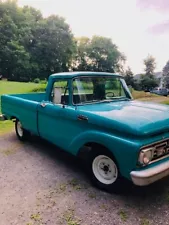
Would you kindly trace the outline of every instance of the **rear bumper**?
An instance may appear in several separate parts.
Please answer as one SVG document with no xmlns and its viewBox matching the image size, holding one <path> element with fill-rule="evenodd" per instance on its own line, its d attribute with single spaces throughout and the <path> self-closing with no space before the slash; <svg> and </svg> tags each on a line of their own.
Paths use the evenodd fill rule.
<svg viewBox="0 0 169 225">
<path fill-rule="evenodd" d="M 165 162 L 150 168 L 140 171 L 133 171 L 130 173 L 131 177 L 132 180 L 135 185 L 141 186 L 145 186 L 155 182 L 169 175 L 169 161 L 167 161 Z"/>
<path fill-rule="evenodd" d="M 7 119 L 5 115 L 1 115 L 0 113 L 0 121 L 8 120 Z"/>
</svg>

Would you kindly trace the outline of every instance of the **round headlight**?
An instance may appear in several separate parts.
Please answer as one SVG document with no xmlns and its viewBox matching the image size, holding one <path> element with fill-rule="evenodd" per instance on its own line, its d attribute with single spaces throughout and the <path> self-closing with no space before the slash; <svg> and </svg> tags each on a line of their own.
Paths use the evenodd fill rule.
<svg viewBox="0 0 169 225">
<path fill-rule="evenodd" d="M 152 159 L 153 158 L 153 154 L 152 150 L 154 149 L 150 148 L 148 149 L 141 150 L 139 157 L 139 163 L 142 165 L 148 165 Z"/>
<path fill-rule="evenodd" d="M 143 163 L 146 165 L 151 161 L 150 158 L 149 158 L 145 155 L 143 158 Z"/>
</svg>

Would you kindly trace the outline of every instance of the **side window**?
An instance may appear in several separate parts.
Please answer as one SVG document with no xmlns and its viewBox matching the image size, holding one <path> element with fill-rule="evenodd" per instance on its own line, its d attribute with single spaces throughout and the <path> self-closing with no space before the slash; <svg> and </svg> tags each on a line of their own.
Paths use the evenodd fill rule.
<svg viewBox="0 0 169 225">
<path fill-rule="evenodd" d="M 69 95 L 68 84 L 68 80 L 58 80 L 54 82 L 51 94 L 51 101 L 55 104 L 68 104 L 69 102 Z"/>
</svg>

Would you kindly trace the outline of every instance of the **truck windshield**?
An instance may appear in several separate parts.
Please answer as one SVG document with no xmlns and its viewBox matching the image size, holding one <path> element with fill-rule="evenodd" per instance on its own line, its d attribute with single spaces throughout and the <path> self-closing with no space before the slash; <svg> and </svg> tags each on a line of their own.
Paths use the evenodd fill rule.
<svg viewBox="0 0 169 225">
<path fill-rule="evenodd" d="M 116 77 L 109 77 L 94 76 L 90 77 L 79 77 L 74 79 L 73 82 L 73 103 L 76 104 L 83 104 L 93 102 L 103 102 L 112 101 L 116 99 L 130 99 L 131 97 L 130 93 L 125 82 L 122 78 Z"/>
</svg>

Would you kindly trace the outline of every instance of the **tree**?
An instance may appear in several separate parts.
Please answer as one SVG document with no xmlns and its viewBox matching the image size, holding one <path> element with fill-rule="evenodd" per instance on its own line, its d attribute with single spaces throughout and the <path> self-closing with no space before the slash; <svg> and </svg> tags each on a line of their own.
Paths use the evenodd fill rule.
<svg viewBox="0 0 169 225">
<path fill-rule="evenodd" d="M 90 39 L 87 37 L 79 37 L 81 38 L 77 38 L 75 39 L 76 45 L 76 51 L 74 55 L 74 58 L 72 62 L 72 69 L 75 70 L 86 71 L 91 70 L 90 62 L 90 58 L 89 58 L 88 54 L 90 43 Z"/>
<path fill-rule="evenodd" d="M 163 69 L 163 77 L 162 78 L 164 83 L 168 88 L 169 86 L 169 61 L 167 61 L 167 62 Z"/>
<path fill-rule="evenodd" d="M 22 46 L 16 41 L 11 41 L 10 43 L 9 41 L 5 49 L 6 51 L 6 53 L 10 62 L 10 66 L 7 67 L 8 74 L 10 74 L 10 77 L 9 75 L 8 80 L 26 81 L 30 81 L 29 73 L 30 65 L 29 66 L 30 56 L 28 52 L 26 52 L 26 51 L 23 46 Z"/>
<path fill-rule="evenodd" d="M 41 12 L 31 7 L 26 6 L 22 8 L 17 6 L 17 2 L 12 0 L 6 1 L 0 0 L 0 47 L 0 72 L 6 77 L 11 80 L 19 80 L 24 78 L 26 80 L 31 80 L 37 77 L 42 79 L 48 77 L 51 73 L 64 71 L 68 71 L 71 63 L 75 48 L 74 38 L 69 26 L 64 19 L 58 16 L 51 16 L 47 18 L 43 18 Z"/>
<path fill-rule="evenodd" d="M 155 59 L 153 56 L 149 55 L 144 61 L 145 69 L 145 75 L 150 76 L 148 77 L 153 77 L 155 68 L 156 68 L 156 64 Z"/>
<path fill-rule="evenodd" d="M 148 91 L 157 86 L 158 84 L 157 80 L 154 78 L 148 77 L 150 76 L 142 75 L 141 82 L 140 80 L 140 85 L 142 90 L 147 90 Z"/>
<path fill-rule="evenodd" d="M 130 67 L 129 66 L 125 72 L 125 74 L 124 78 L 127 84 L 128 85 L 132 85 L 130 86 L 134 87 L 134 79 L 133 72 L 132 72 Z"/>
<path fill-rule="evenodd" d="M 39 23 L 37 27 L 33 30 L 33 36 L 31 45 L 30 50 L 32 57 L 33 61 L 37 62 L 39 66 L 39 76 L 46 78 L 52 73 L 57 72 L 68 71 L 70 66 L 75 47 L 75 45 L 72 32 L 71 31 L 69 26 L 62 17 L 54 16 L 50 16 Z"/>
<path fill-rule="evenodd" d="M 140 85 L 143 90 L 147 90 L 148 91 L 153 88 L 157 86 L 158 84 L 158 83 L 154 76 L 154 71 L 156 66 L 155 59 L 154 57 L 149 55 L 144 61 L 145 69 L 145 73 L 142 77 L 140 81 Z"/>
<path fill-rule="evenodd" d="M 109 38 L 98 36 L 94 36 L 90 39 L 86 37 L 82 37 L 77 39 L 77 55 L 74 62 L 74 70 L 85 70 L 98 71 L 102 72 L 105 71 L 109 72 L 120 71 L 121 66 L 125 59 L 124 55 L 120 52 L 115 44 L 113 44 L 111 39 Z"/>
<path fill-rule="evenodd" d="M 119 51 L 118 47 L 114 44 L 110 38 L 98 36 L 94 36 L 91 38 L 83 37 L 75 40 L 69 25 L 66 23 L 64 18 L 57 16 L 50 16 L 44 19 L 40 11 L 32 7 L 24 6 L 23 8 L 18 6 L 16 0 L 8 0 L 6 1 L 0 0 L 0 69 L 0 73 L 9 80 L 25 80 L 30 81 L 37 77 L 41 79 L 47 78 L 52 73 L 73 70 L 83 70 L 85 71 L 90 70 L 92 71 L 123 72 L 123 65 L 125 61 L 124 55 Z"/>
<path fill-rule="evenodd" d="M 122 55 L 119 51 L 116 45 L 111 42 L 113 41 L 109 38 L 98 36 L 93 36 L 91 40 L 91 43 L 89 47 L 89 58 L 91 59 L 92 63 L 93 70 L 97 71 L 101 71 L 114 72 L 115 70 L 119 70 L 120 66 L 120 62 L 124 60 L 123 56 Z"/>
<path fill-rule="evenodd" d="M 17 27 L 12 17 L 17 14 L 17 7 L 16 2 L 12 1 L 4 2 L 0 1 L 0 42 L 0 68 L 2 75 L 4 75 L 8 77 L 8 67 L 10 67 L 10 62 L 8 56 L 6 52 L 6 47 L 9 41 L 16 39 Z M 16 22 L 16 18 L 15 16 L 15 20 Z"/>
</svg>

